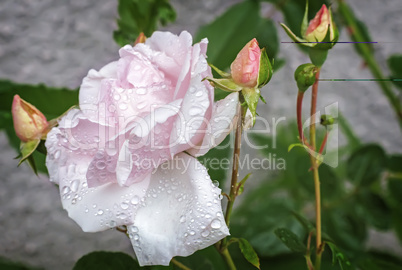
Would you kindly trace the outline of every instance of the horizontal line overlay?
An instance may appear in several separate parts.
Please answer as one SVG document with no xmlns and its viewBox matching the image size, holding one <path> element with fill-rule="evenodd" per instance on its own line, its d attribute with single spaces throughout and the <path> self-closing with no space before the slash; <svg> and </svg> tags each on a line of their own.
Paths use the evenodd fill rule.
<svg viewBox="0 0 402 270">
<path fill-rule="evenodd" d="M 353 41 L 349 42 L 309 42 L 305 41 L 307 42 L 280 42 L 283 43 L 350 43 L 354 44 L 359 43 L 367 43 L 371 44 L 376 43 L 380 43 L 378 42 L 351 42 Z"/>
<path fill-rule="evenodd" d="M 317 81 L 389 81 L 402 82 L 402 79 L 320 79 Z"/>
</svg>

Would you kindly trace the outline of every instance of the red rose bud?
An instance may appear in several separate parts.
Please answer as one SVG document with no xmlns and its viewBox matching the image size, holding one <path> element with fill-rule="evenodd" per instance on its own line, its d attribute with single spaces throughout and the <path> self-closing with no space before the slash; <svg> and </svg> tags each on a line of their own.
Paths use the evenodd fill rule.
<svg viewBox="0 0 402 270">
<path fill-rule="evenodd" d="M 327 8 L 324 3 L 321 8 L 316 15 L 310 22 L 306 31 L 304 35 L 306 40 L 309 42 L 323 42 L 327 34 L 328 30 L 330 31 L 329 40 L 332 41 L 335 39 L 335 32 L 334 25 L 331 12 Z"/>
<path fill-rule="evenodd" d="M 27 142 L 33 140 L 39 139 L 45 134 L 43 134 L 48 127 L 48 123 L 45 117 L 36 107 L 20 98 L 19 95 L 15 95 L 13 100 L 12 107 L 12 113 L 14 125 L 14 128 L 18 137 L 24 142 Z"/>
<path fill-rule="evenodd" d="M 236 58 L 231 65 L 231 75 L 234 82 L 239 85 L 244 87 L 253 88 L 257 86 L 257 82 L 259 74 L 261 51 L 259 47 L 256 39 L 254 38 L 244 46 L 242 50 L 238 54 Z"/>
</svg>

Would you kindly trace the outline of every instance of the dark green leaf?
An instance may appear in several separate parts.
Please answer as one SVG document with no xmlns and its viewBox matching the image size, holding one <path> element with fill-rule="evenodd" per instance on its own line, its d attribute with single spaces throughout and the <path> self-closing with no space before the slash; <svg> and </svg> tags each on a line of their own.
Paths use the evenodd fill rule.
<svg viewBox="0 0 402 270">
<path fill-rule="evenodd" d="M 391 72 L 391 76 L 390 77 L 393 81 L 393 82 L 398 88 L 402 89 L 402 55 L 400 54 L 396 54 L 398 55 L 392 55 L 387 59 L 388 66 Z M 394 81 L 397 80 L 399 81 Z"/>
<path fill-rule="evenodd" d="M 117 21 L 118 29 L 114 33 L 114 40 L 121 46 L 134 43 L 138 35 L 142 32 L 147 36 L 150 36 L 157 28 L 159 23 L 164 26 L 169 22 L 176 20 L 176 14 L 168 0 L 149 0 L 145 1 L 141 0 L 119 0 L 118 8 L 119 18 Z"/>
<path fill-rule="evenodd" d="M 347 251 L 361 251 L 364 247 L 365 241 L 367 237 L 367 225 L 361 219 L 358 215 L 354 207 L 355 203 L 345 206 L 345 209 L 339 208 L 335 210 L 329 211 L 325 211 L 325 215 L 323 215 L 322 221 L 323 225 L 323 229 L 339 247 Z"/>
<path fill-rule="evenodd" d="M 384 150 L 380 146 L 376 145 L 365 145 L 353 153 L 349 159 L 347 163 L 347 172 L 349 179 L 353 181 L 356 185 L 367 186 L 371 184 L 379 178 L 386 165 L 387 159 Z"/>
<path fill-rule="evenodd" d="M 302 243 L 298 237 L 298 236 L 288 229 L 284 228 L 279 228 L 275 230 L 275 232 L 276 236 L 291 250 L 294 252 L 299 252 L 305 254 L 307 250 L 306 246 Z"/>
<path fill-rule="evenodd" d="M 402 268 L 402 259 L 392 255 L 379 252 L 372 251 L 368 253 L 363 257 L 358 260 L 358 263 L 359 269 L 364 270 L 401 270 Z"/>
<path fill-rule="evenodd" d="M 19 165 L 27 159 L 35 150 L 38 146 L 40 142 L 40 139 L 36 139 L 25 143 L 21 143 L 20 149 L 21 153 L 21 158 L 19 164 Z"/>
<path fill-rule="evenodd" d="M 401 154 L 397 154 L 389 157 L 387 163 L 387 169 L 392 172 L 398 173 L 402 173 L 402 156 Z"/>
<path fill-rule="evenodd" d="M 377 229 L 384 230 L 388 229 L 391 225 L 391 211 L 390 209 L 382 197 L 370 191 L 367 190 L 363 190 L 358 193 L 358 197 L 357 199 L 360 204 L 362 211 L 363 211 L 362 216 L 367 222 L 377 228 Z"/>
<path fill-rule="evenodd" d="M 188 267 L 193 270 L 223 270 L 227 269 L 225 263 L 220 255 L 217 251 L 213 245 L 209 247 L 198 251 L 191 255 L 187 257 L 174 257 Z"/>
<path fill-rule="evenodd" d="M 246 239 L 240 238 L 239 240 L 238 238 L 239 246 L 239 247 L 243 255 L 246 259 L 249 262 L 257 268 L 260 269 L 260 264 L 259 259 L 257 254 L 251 245 Z"/>
<path fill-rule="evenodd" d="M 118 252 L 113 252 L 97 251 L 88 254 L 80 258 L 74 266 L 73 270 L 90 270 L 94 269 L 99 270 L 135 270 L 140 268 L 137 262 L 130 256 L 126 254 Z"/>
<path fill-rule="evenodd" d="M 390 197 L 393 201 L 393 204 L 397 206 L 402 206 L 402 180 L 400 179 L 399 179 L 392 178 L 388 179 L 388 190 Z"/>
</svg>

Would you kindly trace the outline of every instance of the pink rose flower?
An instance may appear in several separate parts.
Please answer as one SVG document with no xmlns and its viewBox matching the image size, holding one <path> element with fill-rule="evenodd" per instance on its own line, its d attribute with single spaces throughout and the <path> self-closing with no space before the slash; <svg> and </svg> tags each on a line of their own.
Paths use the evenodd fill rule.
<svg viewBox="0 0 402 270">
<path fill-rule="evenodd" d="M 12 114 L 15 132 L 21 141 L 26 142 L 33 140 L 37 140 L 41 138 L 44 134 L 48 126 L 48 123 L 45 116 L 34 106 L 19 97 L 19 95 L 15 95 L 13 100 L 12 107 Z"/>
<path fill-rule="evenodd" d="M 63 206 L 71 217 L 87 232 L 96 232 L 123 225 L 127 226 L 130 238 L 140 265 L 168 265 L 173 256 L 187 256 L 218 241 L 229 234 L 222 212 L 219 198 L 222 191 L 213 185 L 207 171 L 194 156 L 202 155 L 221 142 L 230 131 L 235 120 L 238 103 L 238 93 L 234 93 L 218 103 L 213 102 L 213 90 L 208 81 L 201 81 L 212 74 L 206 60 L 207 39 L 193 45 L 191 34 L 184 32 L 177 36 L 167 32 L 155 32 L 151 37 L 133 47 L 128 45 L 119 50 L 120 59 L 105 66 L 98 71 L 90 70 L 81 85 L 79 97 L 80 109 L 72 109 L 60 121 L 58 126 L 49 132 L 46 143 L 48 154 L 46 162 L 51 180 L 59 185 Z"/>
</svg>

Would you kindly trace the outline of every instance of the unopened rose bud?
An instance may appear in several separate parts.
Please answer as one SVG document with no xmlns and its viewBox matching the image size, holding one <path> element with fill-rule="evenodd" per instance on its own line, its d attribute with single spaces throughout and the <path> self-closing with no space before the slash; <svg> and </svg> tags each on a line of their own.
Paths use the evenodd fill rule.
<svg viewBox="0 0 402 270">
<path fill-rule="evenodd" d="M 329 126 L 329 127 L 333 125 L 335 121 L 333 117 L 329 115 L 322 115 L 320 119 L 320 124 L 327 127 Z"/>
<path fill-rule="evenodd" d="M 309 42 L 324 42 L 329 30 L 329 42 L 335 40 L 335 26 L 332 19 L 332 15 L 330 9 L 329 11 L 324 3 L 321 8 L 317 13 L 315 17 L 310 21 L 307 29 L 304 35 L 305 39 Z"/>
<path fill-rule="evenodd" d="M 233 81 L 237 84 L 244 87 L 253 88 L 257 86 L 257 82 L 259 74 L 260 63 L 261 51 L 258 44 L 257 40 L 254 38 L 244 46 L 242 50 L 238 54 L 236 58 L 231 65 L 231 73 Z"/>
<path fill-rule="evenodd" d="M 306 63 L 301 65 L 295 70 L 294 77 L 296 81 L 299 91 L 304 92 L 311 86 L 315 83 L 316 79 L 316 74 L 318 70 L 318 68 L 314 65 L 310 63 Z"/>
<path fill-rule="evenodd" d="M 27 142 L 33 140 L 40 139 L 43 135 L 48 126 L 48 123 L 45 117 L 36 107 L 20 98 L 19 95 L 15 95 L 13 100 L 12 109 L 12 113 L 15 131 L 17 135 L 23 142 Z"/>
</svg>

